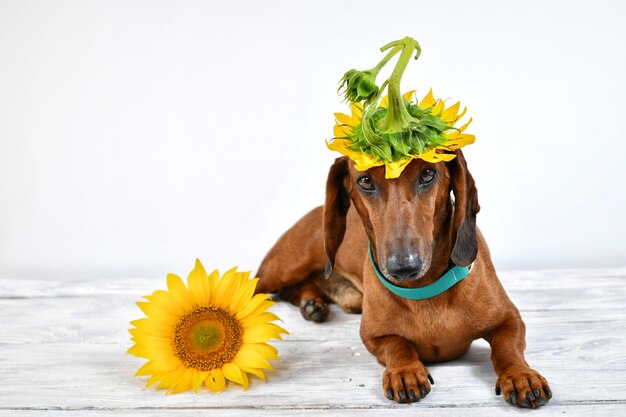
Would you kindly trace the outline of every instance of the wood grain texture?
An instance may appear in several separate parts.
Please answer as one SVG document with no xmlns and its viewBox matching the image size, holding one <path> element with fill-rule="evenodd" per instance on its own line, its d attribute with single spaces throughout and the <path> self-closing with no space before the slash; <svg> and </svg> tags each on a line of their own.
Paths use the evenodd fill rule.
<svg viewBox="0 0 626 417">
<path fill-rule="evenodd" d="M 381 382 L 383 369 L 365 349 L 358 336 L 360 315 L 347 315 L 333 305 L 329 323 L 317 324 L 304 321 L 295 307 L 283 303 L 273 307 L 291 334 L 275 344 L 282 358 L 268 374 L 268 384 L 255 379 L 247 392 L 236 386 L 218 394 L 207 392 L 166 396 L 160 391 L 144 388 L 145 380 L 132 376 L 143 361 L 124 353 L 131 345 L 128 332 L 129 322 L 143 315 L 134 304 L 140 297 L 165 286 L 165 278 L 143 278 L 73 281 L 28 280 L 0 278 L 0 415 L 14 416 L 125 415 L 206 415 L 209 410 L 220 416 L 355 416 L 402 415 L 485 416 L 520 413 L 494 394 L 495 375 L 490 362 L 488 344 L 477 340 L 468 353 L 458 361 L 428 366 L 436 382 L 430 395 L 422 402 L 409 406 L 392 403 L 383 397 Z M 527 323 L 527 357 L 530 364 L 548 378 L 556 396 L 548 405 L 532 413 L 539 415 L 626 415 L 626 268 L 590 270 L 519 271 L 499 274 L 508 292 Z"/>
</svg>

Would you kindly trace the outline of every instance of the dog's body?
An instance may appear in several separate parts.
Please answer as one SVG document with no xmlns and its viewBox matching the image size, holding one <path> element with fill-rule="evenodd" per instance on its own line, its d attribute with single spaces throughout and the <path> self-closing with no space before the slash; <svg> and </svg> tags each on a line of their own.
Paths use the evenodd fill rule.
<svg viewBox="0 0 626 417">
<path fill-rule="evenodd" d="M 266 257 L 259 270 L 258 292 L 282 291 L 294 304 L 300 305 L 304 317 L 317 321 L 325 321 L 327 313 L 325 299 L 331 298 L 348 311 L 362 311 L 360 336 L 368 349 L 386 368 L 383 379 L 383 389 L 388 398 L 401 402 L 416 402 L 429 392 L 432 379 L 422 362 L 439 362 L 457 358 L 466 352 L 474 339 L 483 338 L 491 344 L 494 369 L 498 377 L 496 392 L 502 391 L 507 402 L 532 409 L 550 400 L 551 392 L 545 379 L 529 367 L 524 358 L 525 327 L 518 311 L 507 296 L 496 275 L 485 240 L 474 224 L 479 207 L 474 182 L 467 169 L 462 153 L 458 151 L 457 158 L 448 163 L 433 164 L 418 160 L 412 161 L 398 179 L 383 179 L 384 167 L 373 168 L 365 173 L 358 172 L 347 158 L 339 158 L 330 170 L 324 207 L 314 209 L 282 236 Z M 372 246 L 376 263 L 387 280 L 403 287 L 422 287 L 436 281 L 453 265 L 471 266 L 471 272 L 465 279 L 446 291 L 432 298 L 416 301 L 402 298 L 387 290 L 376 275 L 368 255 L 368 241 Z M 451 189 L 457 201 L 453 203 L 450 194 Z M 323 281 L 323 272 L 330 281 Z M 349 280 L 354 287 L 344 284 Z"/>
</svg>

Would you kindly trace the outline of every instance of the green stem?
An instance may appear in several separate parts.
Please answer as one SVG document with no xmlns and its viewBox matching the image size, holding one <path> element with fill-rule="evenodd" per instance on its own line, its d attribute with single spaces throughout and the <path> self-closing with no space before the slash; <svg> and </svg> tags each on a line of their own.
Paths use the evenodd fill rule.
<svg viewBox="0 0 626 417">
<path fill-rule="evenodd" d="M 404 48 L 400 45 L 398 45 L 391 50 L 376 66 L 369 70 L 370 71 L 376 76 L 381 69 L 386 65 L 388 61 L 400 51 Z"/>
<path fill-rule="evenodd" d="M 418 42 L 409 37 L 405 37 L 401 42 L 401 44 L 395 47 L 392 51 L 399 47 L 402 47 L 402 52 L 389 79 L 388 90 L 388 109 L 386 117 L 380 121 L 382 129 L 389 131 L 397 131 L 402 130 L 411 119 L 411 117 L 404 105 L 403 99 L 400 90 L 400 80 L 415 50 L 415 59 L 419 58 L 421 53 L 421 49 Z"/>
</svg>

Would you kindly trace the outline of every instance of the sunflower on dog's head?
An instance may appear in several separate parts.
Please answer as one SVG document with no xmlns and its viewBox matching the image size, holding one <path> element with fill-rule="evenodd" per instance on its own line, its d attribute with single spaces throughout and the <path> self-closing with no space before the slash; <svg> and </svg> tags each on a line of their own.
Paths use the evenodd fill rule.
<svg viewBox="0 0 626 417">
<path fill-rule="evenodd" d="M 397 178 L 412 159 L 418 158 L 430 162 L 451 161 L 456 155 L 454 151 L 474 142 L 475 136 L 464 132 L 472 118 L 458 128 L 454 125 L 465 115 L 466 107 L 459 114 L 460 102 L 446 108 L 443 100 L 434 98 L 432 90 L 420 101 L 413 102 L 414 90 L 401 95 L 400 90 L 400 81 L 406 67 L 414 53 L 417 60 L 421 52 L 420 44 L 409 36 L 404 39 L 392 42 L 382 47 L 381 51 L 391 50 L 374 68 L 364 71 L 351 70 L 345 73 L 340 83 L 340 88 L 346 101 L 351 105 L 351 115 L 335 113 L 336 122 L 333 141 L 326 143 L 329 149 L 337 151 L 353 160 L 358 171 L 365 171 L 373 167 L 386 165 L 385 178 Z M 379 86 L 375 82 L 378 73 L 386 63 L 400 52 L 400 56 L 390 77 Z M 389 94 L 381 98 L 381 94 L 386 88 Z"/>
</svg>

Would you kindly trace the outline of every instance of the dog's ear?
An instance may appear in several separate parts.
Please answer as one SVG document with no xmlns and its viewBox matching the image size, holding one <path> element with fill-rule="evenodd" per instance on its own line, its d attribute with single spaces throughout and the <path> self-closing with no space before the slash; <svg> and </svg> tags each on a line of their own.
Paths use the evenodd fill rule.
<svg viewBox="0 0 626 417">
<path fill-rule="evenodd" d="M 449 166 L 452 180 L 452 187 L 455 198 L 453 224 L 453 229 L 452 233 L 455 238 L 451 256 L 454 263 L 459 266 L 468 266 L 475 260 L 478 250 L 476 232 L 476 216 L 480 208 L 478 203 L 477 192 L 474 180 L 467 168 L 466 162 L 462 152 L 458 149 L 456 158 L 449 162 Z"/>
<path fill-rule="evenodd" d="M 329 171 L 326 187 L 326 192 L 325 203 L 323 211 L 323 225 L 324 247 L 327 258 L 325 273 L 327 279 L 333 271 L 335 256 L 344 237 L 346 226 L 346 217 L 350 204 L 350 198 L 344 184 L 345 179 L 348 173 L 348 157 L 337 158 Z"/>
</svg>

